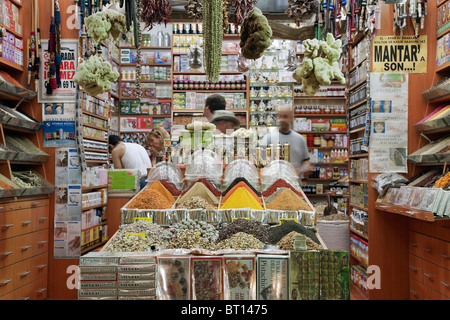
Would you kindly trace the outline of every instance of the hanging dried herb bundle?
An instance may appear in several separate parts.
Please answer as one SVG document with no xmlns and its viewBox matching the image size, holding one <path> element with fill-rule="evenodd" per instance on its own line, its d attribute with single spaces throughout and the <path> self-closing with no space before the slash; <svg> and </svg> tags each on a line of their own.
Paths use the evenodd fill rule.
<svg viewBox="0 0 450 320">
<path fill-rule="evenodd" d="M 185 9 L 189 18 L 192 19 L 202 19 L 203 13 L 203 0 L 188 0 L 186 6 L 185 4 Z"/>
<path fill-rule="evenodd" d="M 142 0 L 142 8 L 141 19 L 149 29 L 152 29 L 155 24 L 160 24 L 164 23 L 166 25 L 170 20 L 172 13 L 172 8 L 168 0 Z"/>
<path fill-rule="evenodd" d="M 230 9 L 230 8 L 232 4 L 232 0 L 223 0 L 223 33 L 226 34 L 228 33 L 229 20 L 230 14 L 231 16 Z"/>
<path fill-rule="evenodd" d="M 222 0 L 204 0 L 203 5 L 204 53 L 204 61 L 205 71 L 210 82 L 215 83 L 219 80 L 222 51 L 223 31 L 222 33 L 223 21 L 223 4 Z"/>
<path fill-rule="evenodd" d="M 296 19 L 295 20 L 296 24 L 300 24 L 301 23 L 304 16 L 307 15 L 311 14 L 317 11 L 318 4 L 317 1 L 313 0 L 289 0 L 288 3 L 288 7 L 285 11 L 285 13 L 288 17 Z"/>
<path fill-rule="evenodd" d="M 235 8 L 235 24 L 236 26 L 241 25 L 244 19 L 253 8 L 253 6 L 259 1 L 257 0 L 233 0 L 232 6 Z"/>
</svg>

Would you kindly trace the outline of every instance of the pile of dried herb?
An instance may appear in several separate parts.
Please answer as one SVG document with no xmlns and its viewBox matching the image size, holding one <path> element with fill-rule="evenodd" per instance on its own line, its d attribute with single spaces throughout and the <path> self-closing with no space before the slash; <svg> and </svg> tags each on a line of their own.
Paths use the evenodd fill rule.
<svg viewBox="0 0 450 320">
<path fill-rule="evenodd" d="M 219 242 L 216 246 L 216 250 L 225 249 L 245 250 L 254 249 L 262 249 L 265 244 L 252 235 L 242 232 L 238 232 L 229 238 Z"/>
<path fill-rule="evenodd" d="M 215 244 L 208 241 L 200 236 L 195 232 L 190 230 L 186 230 L 178 233 L 177 237 L 173 239 L 168 243 L 167 248 L 170 249 L 194 249 L 192 248 L 201 249 L 205 249 L 215 251 Z"/>
<path fill-rule="evenodd" d="M 277 244 L 277 246 L 279 246 L 281 250 L 293 251 L 295 249 L 294 246 L 294 237 L 297 236 L 301 235 L 300 233 L 293 231 L 292 231 L 282 238 Z M 317 250 L 322 249 L 324 248 L 320 245 L 316 243 L 308 237 L 306 239 L 307 250 Z"/>
<path fill-rule="evenodd" d="M 295 231 L 308 237 L 312 239 L 315 243 L 320 244 L 320 242 L 315 234 L 312 230 L 307 229 L 302 225 L 293 221 L 287 221 L 282 224 L 278 226 L 272 227 L 268 229 L 269 243 L 274 245 L 278 243 L 282 238 L 291 232 Z"/>
<path fill-rule="evenodd" d="M 269 235 L 267 229 L 263 226 L 255 222 L 244 219 L 237 219 L 225 227 L 219 230 L 219 237 L 218 241 L 222 241 L 231 237 L 236 233 L 243 232 L 253 236 L 254 237 L 259 240 L 263 243 L 268 243 L 269 239 Z"/>
</svg>

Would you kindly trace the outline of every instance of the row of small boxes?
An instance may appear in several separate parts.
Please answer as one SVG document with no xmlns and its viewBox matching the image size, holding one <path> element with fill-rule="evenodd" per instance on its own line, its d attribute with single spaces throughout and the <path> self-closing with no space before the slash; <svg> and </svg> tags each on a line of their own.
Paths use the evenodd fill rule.
<svg viewBox="0 0 450 320">
<path fill-rule="evenodd" d="M 81 229 L 85 229 L 96 225 L 101 223 L 101 219 L 103 214 L 103 208 L 98 208 L 96 209 L 92 209 L 87 211 L 83 211 L 82 213 L 81 220 Z"/>
<path fill-rule="evenodd" d="M 97 192 L 84 193 L 82 196 L 82 208 L 86 208 L 103 204 L 107 204 L 107 189 L 103 189 Z"/>
<path fill-rule="evenodd" d="M 6 31 L 5 35 L 2 39 L 2 45 L 1 43 L 2 48 L 1 53 L 2 57 L 7 60 L 15 63 L 23 67 L 23 62 L 24 58 L 23 53 L 23 40 L 15 37 L 14 35 Z"/>
<path fill-rule="evenodd" d="M 22 27 L 19 23 L 19 8 L 13 3 L 9 0 L 0 0 L 0 24 L 20 34 L 22 34 Z M 22 2 L 21 0 L 17 0 L 18 3 Z"/>
<path fill-rule="evenodd" d="M 437 44 L 436 63 L 436 67 L 438 67 L 450 61 L 450 33 L 448 33 L 443 36 L 437 40 Z"/>
<path fill-rule="evenodd" d="M 81 251 L 87 249 L 107 240 L 107 225 L 100 225 L 86 230 L 82 230 L 81 235 Z"/>
</svg>

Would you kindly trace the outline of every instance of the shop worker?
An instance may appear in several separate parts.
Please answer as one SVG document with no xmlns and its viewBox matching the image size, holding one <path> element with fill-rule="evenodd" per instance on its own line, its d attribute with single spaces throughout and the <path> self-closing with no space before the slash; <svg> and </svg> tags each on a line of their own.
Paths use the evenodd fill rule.
<svg viewBox="0 0 450 320">
<path fill-rule="evenodd" d="M 290 124 L 293 123 L 293 114 L 291 108 L 284 106 L 279 111 L 277 117 L 279 128 L 270 131 L 260 142 L 261 146 L 265 147 L 272 144 L 276 147 L 277 143 L 283 145 L 287 143 L 290 145 L 290 161 L 295 168 L 299 170 L 300 177 L 302 177 L 304 172 L 307 172 L 311 167 L 309 151 L 304 137 L 296 132 L 290 129 Z"/>
<path fill-rule="evenodd" d="M 205 102 L 205 106 L 203 114 L 207 119 L 210 123 L 211 122 L 215 112 L 219 110 L 225 110 L 226 108 L 226 102 L 225 98 L 221 95 L 217 94 L 213 94 L 208 97 Z"/>
<path fill-rule="evenodd" d="M 232 111 L 222 110 L 218 110 L 214 112 L 214 115 L 211 121 L 216 127 L 217 131 L 219 131 L 224 134 L 232 134 L 235 129 L 240 127 L 240 123 L 239 119 L 235 117 L 234 113 Z"/>
<path fill-rule="evenodd" d="M 112 160 L 114 165 L 114 169 L 135 169 L 139 170 L 141 177 L 140 181 L 140 185 L 141 189 L 145 187 L 147 174 L 147 169 L 152 167 L 148 154 L 144 147 L 138 144 L 134 143 L 128 143 L 122 142 L 118 136 L 114 135 L 109 135 L 109 145 L 110 151 L 112 155 Z"/>
<path fill-rule="evenodd" d="M 158 155 L 161 155 L 164 150 L 165 144 L 165 140 L 170 140 L 170 136 L 167 131 L 163 128 L 161 127 L 157 127 L 148 133 L 146 139 L 146 143 L 147 147 L 150 152 L 150 157 L 152 165 L 156 165 L 156 164 L 158 160 Z"/>
</svg>

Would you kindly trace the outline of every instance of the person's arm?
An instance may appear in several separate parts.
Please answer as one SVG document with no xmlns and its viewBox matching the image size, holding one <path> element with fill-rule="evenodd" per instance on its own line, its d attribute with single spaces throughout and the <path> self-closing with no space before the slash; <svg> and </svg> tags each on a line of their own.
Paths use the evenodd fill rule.
<svg viewBox="0 0 450 320">
<path fill-rule="evenodd" d="M 125 149 L 122 147 L 116 147 L 112 152 L 112 160 L 114 165 L 114 169 L 123 169 L 123 166 L 121 160 L 125 152 Z"/>
<path fill-rule="evenodd" d="M 311 164 L 310 157 L 307 145 L 305 139 L 301 139 L 301 150 L 303 150 L 302 154 L 303 154 L 301 161 L 300 172 L 304 176 L 308 176 L 310 175 L 313 168 Z"/>
</svg>

